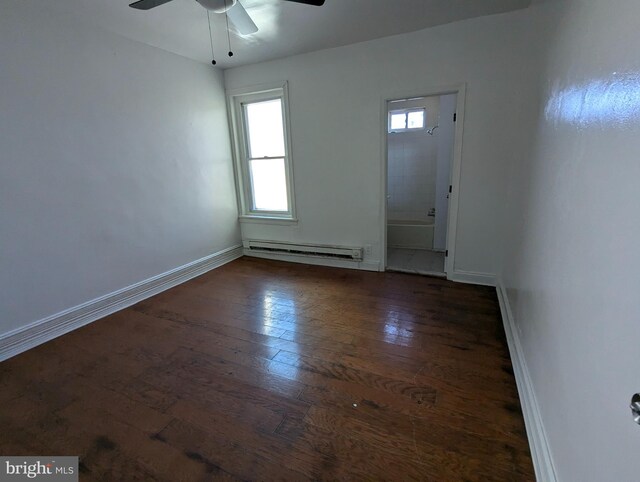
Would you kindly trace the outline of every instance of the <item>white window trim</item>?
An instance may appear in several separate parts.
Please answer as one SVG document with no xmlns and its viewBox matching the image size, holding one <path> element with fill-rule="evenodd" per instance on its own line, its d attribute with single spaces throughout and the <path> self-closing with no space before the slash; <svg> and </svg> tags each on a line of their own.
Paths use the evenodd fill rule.
<svg viewBox="0 0 640 482">
<path fill-rule="evenodd" d="M 396 133 L 413 132 L 426 129 L 427 123 L 427 115 L 426 108 L 422 107 L 414 107 L 403 109 L 391 110 L 388 112 L 388 116 L 387 127 L 388 133 Z M 392 115 L 405 114 L 405 120 L 406 124 L 408 127 L 408 114 L 414 112 L 423 112 L 423 126 L 416 128 L 411 128 L 407 127 L 402 129 L 391 129 L 391 121 Z"/>
<path fill-rule="evenodd" d="M 260 222 L 278 224 L 297 223 L 296 207 L 294 189 L 294 182 L 290 129 L 290 117 L 287 81 L 278 83 L 261 85 L 227 91 L 227 103 L 231 133 L 238 203 L 240 214 L 238 219 L 242 222 Z M 246 127 L 243 122 L 242 103 L 258 101 L 282 98 L 284 123 L 283 128 L 285 140 L 285 170 L 289 211 L 285 212 L 275 211 L 253 210 L 252 205 L 251 185 L 248 161 L 246 139 Z"/>
</svg>

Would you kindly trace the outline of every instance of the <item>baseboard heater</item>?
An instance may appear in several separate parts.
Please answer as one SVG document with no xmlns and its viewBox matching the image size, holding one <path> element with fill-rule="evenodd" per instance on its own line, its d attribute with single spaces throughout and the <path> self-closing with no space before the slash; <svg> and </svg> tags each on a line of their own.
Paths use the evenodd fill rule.
<svg viewBox="0 0 640 482">
<path fill-rule="evenodd" d="M 251 240 L 245 240 L 243 243 L 245 250 L 258 253 L 266 253 L 318 257 L 340 259 L 355 261 L 361 261 L 363 258 L 363 248 L 324 245 L 298 244 L 282 242 Z"/>
</svg>

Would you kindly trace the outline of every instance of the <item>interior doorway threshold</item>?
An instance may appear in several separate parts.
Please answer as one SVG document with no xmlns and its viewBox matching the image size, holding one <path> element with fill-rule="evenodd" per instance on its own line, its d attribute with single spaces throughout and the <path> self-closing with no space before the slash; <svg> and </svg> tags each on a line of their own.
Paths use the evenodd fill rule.
<svg viewBox="0 0 640 482">
<path fill-rule="evenodd" d="M 403 268 L 387 267 L 385 271 L 388 272 L 395 272 L 409 274 L 414 274 L 418 275 L 438 278 L 442 279 L 446 279 L 446 274 L 441 272 L 416 270 Z"/>
</svg>

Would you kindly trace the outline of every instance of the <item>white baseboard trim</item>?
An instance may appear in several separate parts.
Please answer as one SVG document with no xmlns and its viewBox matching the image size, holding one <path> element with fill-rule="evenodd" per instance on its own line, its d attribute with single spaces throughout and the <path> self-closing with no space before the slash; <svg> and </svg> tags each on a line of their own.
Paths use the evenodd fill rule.
<svg viewBox="0 0 640 482">
<path fill-rule="evenodd" d="M 244 254 L 245 256 L 289 262 L 334 267 L 372 271 L 379 271 L 380 262 L 376 260 L 370 261 L 352 261 L 344 259 L 325 258 L 321 257 L 308 256 L 287 254 L 259 252 L 245 249 Z"/>
<path fill-rule="evenodd" d="M 549 445 L 535 394 L 516 326 L 504 285 L 499 281 L 497 288 L 497 293 L 505 331 L 523 414 L 535 472 L 537 480 L 541 482 L 558 482 Z"/>
<path fill-rule="evenodd" d="M 492 274 L 459 270 L 454 270 L 452 274 L 447 278 L 452 281 L 471 284 L 496 287 L 496 276 Z"/>
<path fill-rule="evenodd" d="M 231 247 L 135 284 L 45 318 L 4 334 L 0 336 L 0 362 L 25 351 L 134 304 L 232 261 L 243 255 L 242 245 Z"/>
</svg>

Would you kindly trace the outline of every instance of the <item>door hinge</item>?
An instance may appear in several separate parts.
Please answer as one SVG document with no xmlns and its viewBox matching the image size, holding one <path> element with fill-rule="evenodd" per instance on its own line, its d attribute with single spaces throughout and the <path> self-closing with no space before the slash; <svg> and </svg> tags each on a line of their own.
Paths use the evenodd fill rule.
<svg viewBox="0 0 640 482">
<path fill-rule="evenodd" d="M 453 122 L 456 122 L 457 120 L 457 113 L 454 113 L 453 116 Z"/>
<path fill-rule="evenodd" d="M 448 250 L 446 250 L 445 253 L 445 257 L 448 257 Z"/>
<path fill-rule="evenodd" d="M 449 186 L 449 191 L 447 192 L 452 193 L 452 185 Z"/>
</svg>

